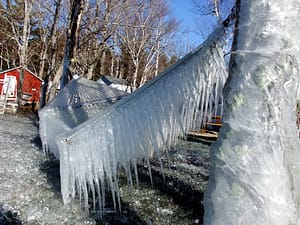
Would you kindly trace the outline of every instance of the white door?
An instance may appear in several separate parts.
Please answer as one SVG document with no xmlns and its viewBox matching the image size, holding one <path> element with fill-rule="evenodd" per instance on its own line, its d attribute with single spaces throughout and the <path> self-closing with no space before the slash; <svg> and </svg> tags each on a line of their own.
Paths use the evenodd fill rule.
<svg viewBox="0 0 300 225">
<path fill-rule="evenodd" d="M 3 90 L 3 94 L 4 94 L 8 93 L 7 97 L 12 97 L 16 94 L 15 93 L 17 81 L 15 76 L 13 76 L 5 75 L 4 79 Z"/>
</svg>

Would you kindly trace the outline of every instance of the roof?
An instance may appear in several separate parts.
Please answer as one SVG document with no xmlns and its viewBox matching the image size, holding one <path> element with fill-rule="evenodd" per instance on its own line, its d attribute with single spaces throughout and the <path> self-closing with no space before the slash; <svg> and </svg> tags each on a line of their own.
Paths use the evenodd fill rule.
<svg viewBox="0 0 300 225">
<path fill-rule="evenodd" d="M 104 102 L 112 102 L 117 99 L 119 99 L 128 94 L 127 93 L 114 88 L 109 87 L 101 83 L 86 79 L 87 78 L 79 77 L 81 78 L 71 80 L 59 93 L 51 102 L 47 104 L 47 107 L 51 107 L 51 108 L 55 107 L 62 108 L 69 106 L 74 107 L 81 107 L 82 105 L 93 104 Z"/>
<path fill-rule="evenodd" d="M 124 96 L 128 95 L 127 93 L 100 83 L 86 79 L 87 78 L 80 78 L 71 80 L 58 94 L 55 98 L 39 111 L 40 123 L 40 135 L 43 145 L 46 149 L 51 150 L 57 158 L 59 158 L 59 154 L 55 140 L 60 134 L 77 126 L 92 117 Z"/>
<path fill-rule="evenodd" d="M 107 75 L 103 75 L 103 77 L 102 75 L 98 81 L 103 81 L 106 85 L 110 86 L 109 85 L 113 83 L 114 84 L 119 84 L 128 86 L 128 82 L 124 79 L 119 78 Z"/>
<path fill-rule="evenodd" d="M 9 71 L 17 70 L 21 68 L 21 66 L 17 66 L 19 67 L 16 67 L 2 71 L 0 71 L 1 75 L 3 73 L 11 72 Z M 24 69 L 27 71 L 35 77 L 41 81 L 44 81 L 34 73 L 28 69 L 26 68 Z"/>
</svg>

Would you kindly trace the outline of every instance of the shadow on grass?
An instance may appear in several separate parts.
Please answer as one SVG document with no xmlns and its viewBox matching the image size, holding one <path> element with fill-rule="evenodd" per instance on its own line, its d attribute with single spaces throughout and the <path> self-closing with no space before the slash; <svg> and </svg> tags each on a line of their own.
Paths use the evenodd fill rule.
<svg viewBox="0 0 300 225">
<path fill-rule="evenodd" d="M 22 223 L 19 219 L 17 213 L 14 213 L 10 211 L 4 210 L 2 205 L 0 202 L 0 225 L 21 225 Z"/>
<path fill-rule="evenodd" d="M 162 170 L 151 169 L 152 179 L 153 183 L 152 188 L 156 190 L 172 199 L 173 202 L 182 208 L 185 212 L 187 217 L 195 222 L 198 218 L 201 225 L 203 223 L 204 209 L 202 204 L 204 193 L 198 190 L 196 190 L 189 184 L 179 178 L 175 176 L 163 174 Z M 140 184 L 149 185 L 150 187 L 151 183 L 148 169 L 143 166 L 139 166 L 138 171 L 139 169 L 139 180 Z M 209 177 L 204 177 L 201 179 L 207 180 Z"/>
<path fill-rule="evenodd" d="M 61 196 L 61 190 L 60 171 L 60 165 L 59 160 L 54 157 L 53 155 L 49 155 L 47 160 L 40 164 L 40 169 L 45 175 L 46 173 L 48 185 L 49 183 L 51 187 L 53 192 L 58 195 Z"/>
<path fill-rule="evenodd" d="M 121 201 L 122 209 L 123 209 L 122 213 L 120 212 L 109 212 L 105 214 L 100 217 L 99 211 L 95 211 L 91 210 L 89 212 L 91 217 L 95 219 L 98 225 L 108 225 L 106 224 L 115 225 L 146 225 L 148 224 L 139 217 L 136 213 L 134 209 L 127 204 Z M 42 164 L 40 166 L 41 171 L 47 175 L 47 180 L 51 187 L 54 193 L 61 198 L 61 192 L 60 169 L 60 165 L 58 160 L 51 156 L 49 160 L 46 161 Z M 106 191 L 106 209 L 113 209 L 113 204 L 110 192 Z M 92 199 L 89 204 L 92 205 Z M 80 198 L 77 195 L 76 198 Z"/>
<path fill-rule="evenodd" d="M 123 202 L 121 203 L 123 206 L 123 210 L 121 214 L 121 212 L 107 213 L 102 216 L 102 218 L 99 217 L 94 215 L 94 218 L 96 218 L 96 224 L 99 225 L 108 225 L 106 224 L 113 225 L 149 225 L 149 224 L 138 216 L 135 210 L 127 205 L 126 207 Z"/>
<path fill-rule="evenodd" d="M 42 151 L 42 143 L 39 135 L 36 135 L 32 140 L 31 138 L 30 143 L 34 144 L 37 148 L 38 146 L 38 149 Z"/>
<path fill-rule="evenodd" d="M 163 172 L 159 169 L 152 168 L 151 172 L 152 174 L 153 186 L 151 183 L 148 168 L 140 165 L 138 168 L 140 186 L 147 186 L 157 191 L 171 199 L 173 203 L 182 208 L 185 212 L 185 216 L 191 221 L 199 220 L 200 225 L 203 221 L 204 209 L 202 203 L 204 193 L 198 190 L 196 190 L 189 184 L 174 175 L 163 175 Z M 122 213 L 111 210 L 100 217 L 99 211 L 97 212 L 90 210 L 90 216 L 95 219 L 98 225 L 148 225 L 153 223 L 150 221 L 144 221 L 150 217 L 139 216 L 134 207 L 130 205 L 131 204 L 121 200 Z M 57 196 L 61 197 L 60 187 L 61 189 L 60 174 L 59 161 L 53 157 L 45 162 L 41 165 L 41 171 L 47 174 L 48 181 Z M 106 193 L 106 204 L 105 209 L 113 209 L 113 203 L 109 190 Z M 203 177 L 198 178 L 204 181 L 207 181 L 208 177 L 203 176 Z M 92 200 L 90 200 L 90 205 L 92 210 Z"/>
</svg>

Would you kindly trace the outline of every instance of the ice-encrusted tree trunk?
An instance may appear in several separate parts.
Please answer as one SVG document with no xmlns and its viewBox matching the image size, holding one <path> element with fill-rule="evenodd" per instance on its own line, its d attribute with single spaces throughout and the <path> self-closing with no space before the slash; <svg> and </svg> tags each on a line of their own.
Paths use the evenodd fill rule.
<svg viewBox="0 0 300 225">
<path fill-rule="evenodd" d="M 290 225 L 299 224 L 300 209 L 299 205 L 300 181 L 300 172 L 299 141 L 296 130 L 295 119 L 296 101 L 300 78 L 299 69 L 299 42 L 297 38 L 300 32 L 299 20 L 300 10 L 300 0 L 275 0 L 271 1 L 255 0 L 236 0 L 237 21 L 230 68 L 230 75 L 223 93 L 226 100 L 223 119 L 223 126 L 218 140 L 211 148 L 211 156 L 212 164 L 208 186 L 204 199 L 205 211 L 204 225 Z"/>
</svg>

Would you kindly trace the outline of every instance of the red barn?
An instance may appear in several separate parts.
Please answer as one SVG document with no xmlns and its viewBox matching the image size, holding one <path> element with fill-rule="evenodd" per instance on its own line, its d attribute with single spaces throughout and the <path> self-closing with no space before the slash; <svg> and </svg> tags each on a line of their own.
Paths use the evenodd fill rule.
<svg viewBox="0 0 300 225">
<path fill-rule="evenodd" d="M 17 88 L 19 80 L 19 73 L 20 67 L 19 67 L 11 69 L 0 72 L 0 91 L 1 95 L 0 98 L 3 103 L 6 98 L 7 106 L 12 105 L 16 105 L 17 101 Z M 26 69 L 25 69 L 24 73 L 23 88 L 22 105 L 29 105 L 34 103 L 38 103 L 40 99 L 40 92 L 42 84 L 42 80 L 32 72 L 30 70 Z"/>
</svg>

